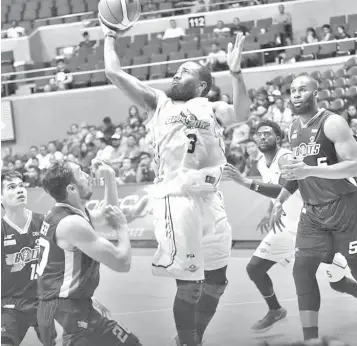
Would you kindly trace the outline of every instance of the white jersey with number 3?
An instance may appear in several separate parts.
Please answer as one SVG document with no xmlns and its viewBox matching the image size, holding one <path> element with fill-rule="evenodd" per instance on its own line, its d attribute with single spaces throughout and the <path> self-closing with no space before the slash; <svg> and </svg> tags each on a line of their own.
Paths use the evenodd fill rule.
<svg viewBox="0 0 357 346">
<path fill-rule="evenodd" d="M 198 97 L 186 102 L 174 102 L 164 94 L 160 94 L 157 108 L 149 124 L 149 129 L 152 139 L 155 155 L 154 159 L 157 167 L 157 181 L 162 188 L 160 193 L 165 195 L 182 193 L 184 188 L 194 187 L 198 191 L 211 190 L 219 183 L 226 160 L 222 134 L 222 130 L 218 124 L 211 103 L 205 98 Z"/>
</svg>

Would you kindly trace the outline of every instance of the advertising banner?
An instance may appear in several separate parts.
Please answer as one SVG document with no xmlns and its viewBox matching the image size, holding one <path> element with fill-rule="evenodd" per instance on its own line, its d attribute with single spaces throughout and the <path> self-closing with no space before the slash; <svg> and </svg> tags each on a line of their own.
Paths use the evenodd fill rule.
<svg viewBox="0 0 357 346">
<path fill-rule="evenodd" d="M 232 226 L 233 234 L 233 240 L 238 241 L 256 241 L 261 239 L 262 235 L 256 229 L 260 221 L 267 211 L 269 203 L 269 199 L 265 198 L 230 181 L 223 181 L 221 184 L 221 191 L 223 192 L 228 218 Z M 130 236 L 132 240 L 144 240 L 149 241 L 154 240 L 152 209 L 150 200 L 147 193 L 149 185 L 137 184 L 120 185 L 119 191 L 119 204 L 128 221 Z M 40 188 L 29 189 L 28 200 L 29 208 L 36 212 L 45 213 L 54 205 L 54 200 Z M 103 187 L 94 188 L 93 198 L 86 204 L 89 210 L 96 208 L 103 202 Z M 107 239 L 116 239 L 115 232 L 105 229 L 99 230 Z M 175 209 L 171 211 L 175 214 Z"/>
</svg>

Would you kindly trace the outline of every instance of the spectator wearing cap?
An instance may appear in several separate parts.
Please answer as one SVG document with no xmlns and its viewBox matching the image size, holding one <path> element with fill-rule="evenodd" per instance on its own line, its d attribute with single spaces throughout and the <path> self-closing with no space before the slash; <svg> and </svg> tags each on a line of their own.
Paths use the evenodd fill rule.
<svg viewBox="0 0 357 346">
<path fill-rule="evenodd" d="M 110 164 L 116 172 L 117 175 L 118 173 L 125 155 L 123 149 L 121 145 L 121 141 L 122 137 L 120 134 L 114 133 L 112 137 L 111 138 L 111 142 L 113 149 L 111 156 L 110 163 Z"/>
<path fill-rule="evenodd" d="M 139 164 L 137 169 L 136 180 L 137 183 L 149 182 L 153 182 L 155 178 L 155 173 L 151 167 L 151 157 L 149 153 L 141 153 L 140 158 Z"/>
<path fill-rule="evenodd" d="M 105 139 L 108 140 L 112 137 L 115 132 L 115 127 L 112 123 L 112 121 L 110 117 L 105 117 L 103 120 L 104 127 L 103 132 Z"/>
<path fill-rule="evenodd" d="M 119 175 L 117 179 L 117 181 L 120 183 L 118 184 L 136 183 L 136 174 L 133 168 L 132 160 L 128 157 L 125 157 L 123 160 L 123 164 L 119 171 Z"/>
<path fill-rule="evenodd" d="M 107 163 L 110 164 L 110 161 L 113 150 L 113 148 L 112 146 L 108 144 L 108 140 L 105 139 L 103 134 L 103 136 L 101 137 L 96 139 L 96 143 L 95 143 L 98 149 L 95 159 L 97 159 Z"/>
<path fill-rule="evenodd" d="M 264 118 L 266 118 L 275 122 L 280 126 L 283 131 L 284 131 L 289 128 L 289 127 L 292 122 L 293 118 L 291 109 L 287 107 L 285 107 L 285 104 L 283 99 L 281 96 L 276 98 L 274 105 L 269 108 L 269 110 Z"/>
</svg>

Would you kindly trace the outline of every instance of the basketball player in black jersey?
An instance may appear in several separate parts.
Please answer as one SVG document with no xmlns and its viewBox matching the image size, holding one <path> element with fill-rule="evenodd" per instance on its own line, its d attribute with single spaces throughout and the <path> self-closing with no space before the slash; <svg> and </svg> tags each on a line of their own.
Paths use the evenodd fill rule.
<svg viewBox="0 0 357 346">
<path fill-rule="evenodd" d="M 38 275 L 39 297 L 38 322 L 42 343 L 46 346 L 61 344 L 69 346 L 96 346 L 100 345 L 113 346 L 141 346 L 139 340 L 124 327 L 100 314 L 94 309 L 91 298 L 99 283 L 99 267 L 101 262 L 116 272 L 129 272 L 131 261 L 131 247 L 125 218 L 118 208 L 118 197 L 114 170 L 103 163 L 95 164 L 98 176 L 104 178 L 106 186 L 105 191 L 105 209 L 89 213 L 85 206 L 92 194 L 92 186 L 90 177 L 75 163 L 61 161 L 53 164 L 47 171 L 44 177 L 43 184 L 44 188 L 57 202 L 46 216 L 41 229 L 39 242 L 40 252 Z M 105 223 L 117 231 L 118 241 L 116 246 L 94 231 L 94 225 L 101 225 Z M 108 200 L 112 201 L 111 205 L 106 204 Z"/>
<path fill-rule="evenodd" d="M 39 251 L 38 242 L 39 234 L 43 219 L 43 215 L 35 213 L 26 208 L 27 200 L 27 192 L 25 188 L 21 174 L 17 172 L 5 172 L 1 174 L 2 194 L 2 203 L 5 213 L 1 221 L 1 261 L 2 265 L 1 278 L 1 346 L 15 346 L 20 345 L 30 327 L 34 327 L 38 335 L 37 317 L 36 316 L 38 299 L 37 298 L 37 278 L 36 269 L 38 262 L 38 257 Z"/>
<path fill-rule="evenodd" d="M 299 188 L 304 204 L 301 213 L 296 242 L 296 253 L 293 273 L 297 292 L 300 315 L 305 340 L 318 337 L 318 313 L 320 306 L 320 295 L 316 277 L 316 271 L 322 261 L 328 261 L 335 252 L 339 252 L 346 257 L 353 276 L 357 281 L 357 188 L 355 180 L 351 178 L 357 176 L 357 143 L 354 139 L 346 121 L 340 116 L 324 109 L 318 109 L 317 102 L 318 83 L 313 79 L 307 76 L 300 76 L 291 83 L 291 99 L 294 113 L 300 116 L 292 125 L 289 132 L 289 136 L 293 151 L 293 157 L 289 164 L 282 166 L 282 177 L 289 181 L 276 200 L 272 213 L 271 225 L 273 228 L 283 213 L 282 204 L 288 197 L 294 185 Z"/>
</svg>

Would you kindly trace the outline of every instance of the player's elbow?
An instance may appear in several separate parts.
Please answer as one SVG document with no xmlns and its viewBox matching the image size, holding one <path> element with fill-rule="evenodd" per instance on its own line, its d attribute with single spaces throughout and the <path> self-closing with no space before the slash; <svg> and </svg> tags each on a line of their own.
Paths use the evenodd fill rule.
<svg viewBox="0 0 357 346">
<path fill-rule="evenodd" d="M 131 255 L 131 251 L 126 252 L 128 253 L 123 254 L 121 253 L 117 255 L 116 263 L 115 268 L 114 270 L 122 273 L 129 272 L 131 268 L 131 260 L 132 256 Z"/>
</svg>

